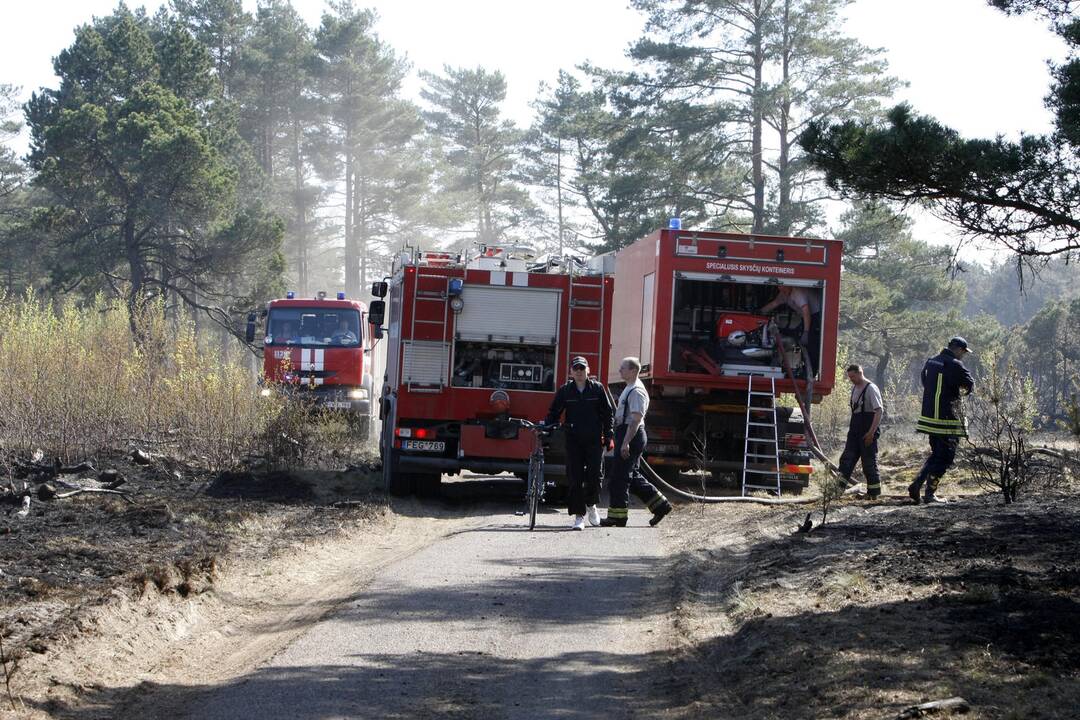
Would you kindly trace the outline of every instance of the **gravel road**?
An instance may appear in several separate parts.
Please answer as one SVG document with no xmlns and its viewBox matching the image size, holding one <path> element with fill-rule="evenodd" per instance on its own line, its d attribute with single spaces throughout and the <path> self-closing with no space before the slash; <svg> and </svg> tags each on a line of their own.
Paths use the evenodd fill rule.
<svg viewBox="0 0 1080 720">
<path fill-rule="evenodd" d="M 523 519 L 501 510 L 469 528 L 442 539 L 406 559 L 387 566 L 361 588 L 345 609 L 307 631 L 270 661 L 235 682 L 203 694 L 187 708 L 189 718 L 327 719 L 336 718 L 538 718 L 645 717 L 655 712 L 665 677 L 669 621 L 663 588 L 654 582 L 662 555 L 659 530 L 648 527 L 646 511 L 631 512 L 630 528 L 588 528 L 583 532 L 567 532 L 567 515 L 552 511 L 539 517 L 536 531 L 527 532 Z"/>
</svg>

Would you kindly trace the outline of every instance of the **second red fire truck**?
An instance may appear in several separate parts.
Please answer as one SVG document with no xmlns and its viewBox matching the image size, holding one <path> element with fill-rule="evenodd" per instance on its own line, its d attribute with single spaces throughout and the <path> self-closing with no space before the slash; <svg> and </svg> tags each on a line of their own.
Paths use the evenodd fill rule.
<svg viewBox="0 0 1080 720">
<path fill-rule="evenodd" d="M 319 407 L 346 415 L 356 427 L 359 437 L 366 440 L 370 432 L 374 413 L 373 393 L 377 394 L 376 378 L 380 376 L 366 305 L 339 292 L 334 299 L 321 292 L 316 297 L 300 298 L 290 291 L 286 297 L 269 302 L 266 309 L 263 342 L 263 393 L 283 392 L 314 401 Z M 252 315 L 248 318 L 247 337 L 249 343 L 255 342 L 256 318 Z"/>
<path fill-rule="evenodd" d="M 386 488 L 393 494 L 436 492 L 443 475 L 469 470 L 488 474 L 508 471 L 525 474 L 533 437 L 508 421 L 509 417 L 543 418 L 558 387 L 568 379 L 570 358 L 583 355 L 600 381 L 606 383 L 609 358 L 613 280 L 603 258 L 590 265 L 568 257 L 537 261 L 527 249 L 499 246 L 478 246 L 467 256 L 407 249 L 395 259 L 390 279 L 375 286 L 375 296 L 388 297 L 387 364 L 380 406 L 382 429 L 380 441 Z M 381 324 L 386 300 L 371 302 L 372 323 Z M 565 470 L 558 461 L 558 438 L 547 471 L 556 475 Z"/>
</svg>

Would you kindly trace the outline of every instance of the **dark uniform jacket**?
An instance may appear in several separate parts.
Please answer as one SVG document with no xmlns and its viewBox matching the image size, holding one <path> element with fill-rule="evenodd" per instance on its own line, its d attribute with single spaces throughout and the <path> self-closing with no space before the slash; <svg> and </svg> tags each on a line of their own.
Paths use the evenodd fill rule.
<svg viewBox="0 0 1080 720">
<path fill-rule="evenodd" d="M 952 436 L 963 437 L 967 435 L 966 423 L 960 412 L 960 399 L 961 389 L 966 394 L 973 390 L 974 384 L 972 376 L 962 363 L 947 349 L 943 349 L 938 355 L 927 360 L 922 371 L 923 397 L 921 414 L 916 431 L 932 435 Z"/>
<path fill-rule="evenodd" d="M 563 423 L 566 433 L 576 439 L 590 444 L 608 440 L 613 437 L 613 409 L 604 388 L 599 382 L 589 379 L 583 392 L 579 392 L 573 379 L 560 387 L 556 393 L 545 421 L 550 424 L 557 423 L 561 414 L 565 412 L 565 419 Z"/>
</svg>

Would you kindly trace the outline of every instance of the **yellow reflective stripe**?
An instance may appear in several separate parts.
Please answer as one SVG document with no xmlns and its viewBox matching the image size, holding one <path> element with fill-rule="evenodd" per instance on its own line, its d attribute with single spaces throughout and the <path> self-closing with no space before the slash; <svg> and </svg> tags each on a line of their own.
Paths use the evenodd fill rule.
<svg viewBox="0 0 1080 720">
<path fill-rule="evenodd" d="M 943 425 L 958 425 L 963 423 L 962 419 L 931 418 L 925 416 L 919 416 L 918 421 L 927 423 Z"/>
<path fill-rule="evenodd" d="M 937 427 L 929 427 L 921 424 L 916 427 L 917 432 L 922 432 L 927 434 L 942 435 L 949 435 L 966 436 L 967 434 L 966 428 L 962 428 L 949 429 Z"/>
<path fill-rule="evenodd" d="M 938 374 L 934 405 L 934 418 L 940 418 L 941 414 L 940 409 L 940 401 L 943 384 L 943 369 Z"/>
<path fill-rule="evenodd" d="M 628 518 L 628 508 L 617 508 L 609 507 L 607 514 L 607 517 L 617 519 L 624 519 Z"/>
</svg>

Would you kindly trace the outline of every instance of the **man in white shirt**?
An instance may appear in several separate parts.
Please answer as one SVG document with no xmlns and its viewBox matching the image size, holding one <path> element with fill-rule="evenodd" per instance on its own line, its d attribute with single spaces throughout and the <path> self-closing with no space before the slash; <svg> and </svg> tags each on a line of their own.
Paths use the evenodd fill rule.
<svg viewBox="0 0 1080 720">
<path fill-rule="evenodd" d="M 841 473 L 848 482 L 857 462 L 861 460 L 863 472 L 866 480 L 868 496 L 872 499 L 879 497 L 881 492 L 880 481 L 877 464 L 878 439 L 880 435 L 879 427 L 883 412 L 882 396 L 877 386 L 866 378 L 860 365 L 852 364 L 847 367 L 847 375 L 852 387 L 849 403 L 851 411 L 851 418 L 845 447 L 840 459 L 839 466 Z"/>
<path fill-rule="evenodd" d="M 639 469 L 640 458 L 646 444 L 647 439 L 643 421 L 649 406 L 648 391 L 638 377 L 641 367 L 640 361 L 632 356 L 623 359 L 618 372 L 627 386 L 620 395 L 615 414 L 615 452 L 611 466 L 612 477 L 609 487 L 610 502 L 607 517 L 601 520 L 601 525 L 608 527 L 625 527 L 628 519 L 629 495 L 631 491 L 654 514 L 649 523 L 655 527 L 673 508 L 663 494 L 642 476 Z"/>
<path fill-rule="evenodd" d="M 804 350 L 811 370 L 806 376 L 817 376 L 820 370 L 819 366 L 821 337 L 821 304 L 818 290 L 799 287 L 781 286 L 776 297 L 760 309 L 760 314 L 767 315 L 781 305 L 785 305 L 801 318 L 801 330 L 800 345 Z"/>
</svg>

